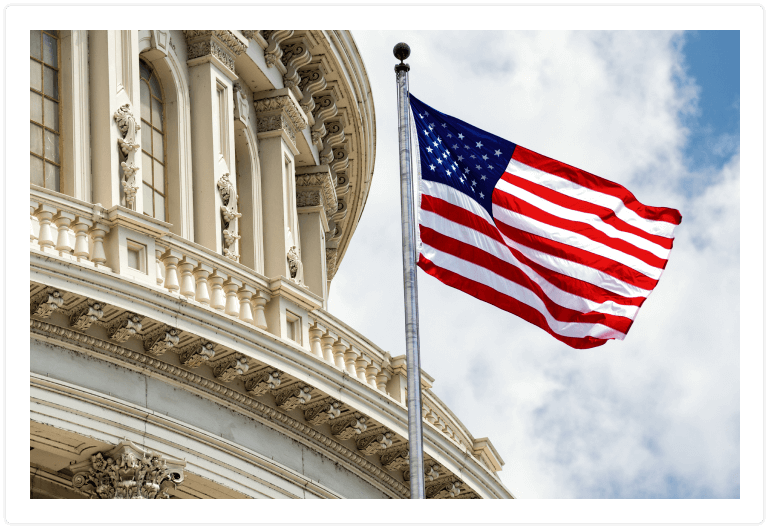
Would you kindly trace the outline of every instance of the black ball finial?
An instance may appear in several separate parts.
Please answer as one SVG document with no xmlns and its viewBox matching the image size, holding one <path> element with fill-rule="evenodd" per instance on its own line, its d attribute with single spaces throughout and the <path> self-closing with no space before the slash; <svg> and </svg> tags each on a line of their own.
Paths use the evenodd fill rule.
<svg viewBox="0 0 769 529">
<path fill-rule="evenodd" d="M 402 62 L 410 56 L 410 48 L 407 43 L 402 42 L 394 45 L 393 52 L 395 57 Z"/>
</svg>

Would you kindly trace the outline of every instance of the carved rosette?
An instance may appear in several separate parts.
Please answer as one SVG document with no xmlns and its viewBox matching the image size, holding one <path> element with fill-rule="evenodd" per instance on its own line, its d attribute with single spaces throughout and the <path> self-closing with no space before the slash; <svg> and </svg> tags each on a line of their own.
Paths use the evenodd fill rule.
<svg viewBox="0 0 769 529">
<path fill-rule="evenodd" d="M 312 387 L 303 383 L 298 384 L 287 388 L 278 392 L 275 398 L 276 405 L 285 410 L 291 410 L 301 405 L 305 404 L 311 400 L 311 395 Z"/>
<path fill-rule="evenodd" d="M 203 339 L 199 339 L 192 344 L 185 347 L 179 354 L 180 362 L 187 367 L 196 368 L 200 366 L 204 363 L 212 359 L 215 355 L 215 344 L 212 343 Z"/>
<path fill-rule="evenodd" d="M 233 380 L 238 376 L 244 375 L 249 370 L 248 359 L 245 357 L 236 357 L 232 356 L 212 366 L 213 368 L 213 374 L 216 378 L 225 382 L 229 382 Z"/>
<path fill-rule="evenodd" d="M 48 318 L 56 310 L 61 309 L 64 301 L 61 292 L 57 290 L 49 288 L 34 298 L 31 302 L 30 306 L 31 314 L 40 318 Z"/>
<path fill-rule="evenodd" d="M 376 433 L 369 435 L 359 437 L 356 441 L 356 446 L 359 451 L 366 455 L 370 456 L 386 450 L 392 446 L 392 440 L 394 436 L 393 432 L 389 431 L 386 431 L 381 433 Z"/>
<path fill-rule="evenodd" d="M 409 450 L 405 447 L 401 446 L 396 448 L 392 448 L 384 452 L 380 457 L 380 462 L 384 468 L 390 471 L 400 470 L 409 466 Z"/>
<path fill-rule="evenodd" d="M 144 337 L 143 343 L 146 352 L 150 354 L 161 355 L 178 344 L 180 332 L 178 329 L 167 327 L 161 327 L 161 328 Z"/>
<path fill-rule="evenodd" d="M 110 339 L 118 343 L 122 343 L 141 332 L 142 326 L 141 322 L 143 318 L 137 314 L 131 313 L 124 313 L 123 315 L 113 321 L 107 332 Z"/>
<path fill-rule="evenodd" d="M 146 453 L 130 442 L 124 441 L 106 453 L 99 452 L 91 456 L 90 460 L 70 468 L 75 473 L 72 479 L 73 487 L 93 499 L 166 499 L 170 497 L 169 491 L 175 488 L 184 478 L 185 461 L 165 458 L 155 453 Z"/>
<path fill-rule="evenodd" d="M 138 188 L 136 174 L 139 169 L 135 162 L 135 155 L 140 147 L 136 133 L 141 129 L 140 124 L 133 114 L 131 110 L 130 104 L 124 104 L 114 113 L 113 117 L 122 136 L 118 138 L 118 144 L 124 159 L 121 163 L 123 171 L 123 176 L 122 185 L 127 206 L 132 209 L 136 209 L 135 204 L 135 199 Z"/>
<path fill-rule="evenodd" d="M 233 222 L 240 218 L 241 214 L 237 212 L 237 195 L 234 187 L 229 178 L 229 173 L 225 173 L 217 182 L 217 186 L 223 204 L 220 208 L 222 216 L 223 236 L 223 255 L 237 262 L 240 256 L 237 252 L 237 241 L 241 238 L 238 234 L 237 222 Z"/>
<path fill-rule="evenodd" d="M 280 386 L 281 382 L 280 377 L 282 373 L 274 368 L 269 367 L 260 371 L 254 376 L 245 381 L 245 387 L 246 391 L 255 396 L 260 396 Z"/>
<path fill-rule="evenodd" d="M 213 60 L 223 66 L 229 74 L 235 75 L 235 58 L 246 50 L 247 45 L 238 38 L 232 31 L 226 30 L 221 31 L 213 30 L 185 30 L 184 33 L 187 44 L 187 61 L 190 66 L 206 60 Z"/>
<path fill-rule="evenodd" d="M 73 309 L 70 318 L 70 325 L 74 328 L 83 331 L 87 330 L 91 325 L 102 318 L 104 314 L 103 310 L 104 306 L 102 303 L 91 299 L 88 299 Z"/>
<path fill-rule="evenodd" d="M 325 400 L 312 407 L 305 409 L 304 416 L 306 421 L 317 426 L 339 417 L 342 404 L 340 401 L 329 399 L 325 399 Z"/>
<path fill-rule="evenodd" d="M 364 432 L 367 428 L 366 424 L 367 418 L 358 412 L 335 419 L 331 424 L 331 434 L 343 440 L 349 439 Z"/>
</svg>

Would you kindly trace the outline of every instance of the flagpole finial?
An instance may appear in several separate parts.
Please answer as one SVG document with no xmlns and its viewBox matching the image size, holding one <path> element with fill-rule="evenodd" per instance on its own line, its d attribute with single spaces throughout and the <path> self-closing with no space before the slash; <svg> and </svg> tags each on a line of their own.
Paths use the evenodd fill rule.
<svg viewBox="0 0 769 529">
<path fill-rule="evenodd" d="M 410 56 L 410 47 L 404 42 L 400 42 L 394 46 L 393 51 L 394 56 L 401 62 L 395 66 L 396 71 L 400 71 L 402 70 L 409 71 L 410 68 L 409 65 L 402 62 Z"/>
</svg>

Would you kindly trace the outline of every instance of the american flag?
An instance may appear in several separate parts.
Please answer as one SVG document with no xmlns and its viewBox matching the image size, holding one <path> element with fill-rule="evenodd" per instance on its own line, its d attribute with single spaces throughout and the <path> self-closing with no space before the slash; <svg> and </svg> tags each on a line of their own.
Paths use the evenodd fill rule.
<svg viewBox="0 0 769 529">
<path fill-rule="evenodd" d="M 674 227 L 682 222 L 678 210 L 643 205 L 623 186 L 524 148 L 436 110 L 411 95 L 412 135 L 418 136 L 418 154 L 421 171 L 419 221 L 419 267 L 442 282 L 518 316 L 539 327 L 573 348 L 592 348 L 626 336 L 639 309 L 659 280 L 672 248 Z"/>
</svg>

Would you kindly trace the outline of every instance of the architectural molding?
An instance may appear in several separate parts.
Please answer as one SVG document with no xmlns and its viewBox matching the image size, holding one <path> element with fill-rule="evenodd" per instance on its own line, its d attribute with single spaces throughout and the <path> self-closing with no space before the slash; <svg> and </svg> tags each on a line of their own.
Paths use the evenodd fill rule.
<svg viewBox="0 0 769 529">
<path fill-rule="evenodd" d="M 222 217 L 223 238 L 224 242 L 223 253 L 224 256 L 235 261 L 239 261 L 239 255 L 237 251 L 237 242 L 240 238 L 237 226 L 237 221 L 242 215 L 237 210 L 237 196 L 235 188 L 229 180 L 229 173 L 224 173 L 217 182 L 217 188 L 223 204 L 220 208 Z"/>
<path fill-rule="evenodd" d="M 235 59 L 246 50 L 247 46 L 232 30 L 185 30 L 184 33 L 187 44 L 187 62 L 190 67 L 203 62 L 213 62 L 232 80 L 238 79 L 235 70 Z"/>
<path fill-rule="evenodd" d="M 100 320 L 104 314 L 104 305 L 96 300 L 88 299 L 73 309 L 70 318 L 70 325 L 74 328 L 83 331 L 87 330 L 92 324 Z"/>
<path fill-rule="evenodd" d="M 126 103 L 119 108 L 114 114 L 113 117 L 117 124 L 122 137 L 118 137 L 118 142 L 123 158 L 121 162 L 121 166 L 123 170 L 123 177 L 122 184 L 127 206 L 131 209 L 136 210 L 136 194 L 139 188 L 136 177 L 136 173 L 140 170 L 135 162 L 135 154 L 140 148 L 136 134 L 141 127 L 138 121 L 132 113 L 130 104 Z"/>
<path fill-rule="evenodd" d="M 254 102 L 257 118 L 257 131 L 261 133 L 284 130 L 292 145 L 295 149 L 297 144 L 296 137 L 297 133 L 307 127 L 307 121 L 292 91 L 286 88 L 263 92 L 254 94 Z"/>
</svg>

